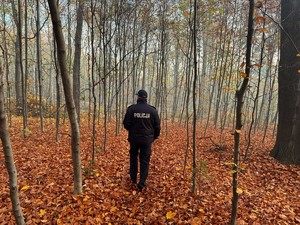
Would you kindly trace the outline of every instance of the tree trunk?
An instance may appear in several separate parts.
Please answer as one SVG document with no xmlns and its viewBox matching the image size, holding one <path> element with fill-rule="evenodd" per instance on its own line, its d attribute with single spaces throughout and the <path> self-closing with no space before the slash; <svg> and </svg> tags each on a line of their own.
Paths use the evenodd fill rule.
<svg viewBox="0 0 300 225">
<path fill-rule="evenodd" d="M 299 66 L 300 57 L 299 59 L 300 39 L 300 0 L 281 0 L 281 15 L 282 29 L 281 36 L 280 57 L 278 81 L 279 88 L 278 105 L 278 124 L 276 142 L 274 147 L 270 154 L 271 156 L 275 158 L 280 162 L 286 164 L 295 164 L 300 165 L 300 141 L 299 137 L 300 133 L 300 121 L 298 118 L 300 115 L 300 89 Z"/>
<path fill-rule="evenodd" d="M 67 64 L 65 43 L 62 31 L 62 27 L 57 5 L 55 0 L 48 0 L 53 26 L 53 28 L 57 44 L 58 58 L 62 80 L 68 114 L 70 122 L 72 133 L 71 141 L 72 149 L 72 159 L 74 174 L 74 194 L 78 194 L 82 193 L 82 173 L 81 169 L 80 148 L 80 133 L 76 110 L 72 92 L 71 81 L 69 73 L 68 74 Z"/>
<path fill-rule="evenodd" d="M 107 30 L 106 26 L 108 22 L 107 20 L 106 22 L 106 15 L 105 11 L 106 7 L 106 3 L 104 0 L 103 10 L 104 12 L 102 24 L 102 32 L 103 56 L 103 77 L 101 77 L 101 78 L 103 82 L 103 95 L 104 115 L 104 129 L 103 146 L 103 150 L 106 151 L 107 141 L 107 127 L 108 113 L 107 94 L 107 50 L 107 46 L 108 42 L 107 38 L 108 32 L 105 31 Z"/>
<path fill-rule="evenodd" d="M 55 75 L 56 83 L 56 140 L 57 142 L 59 141 L 59 137 L 60 119 L 60 111 L 61 99 L 61 95 L 59 75 L 59 69 L 57 61 L 57 47 L 55 42 L 55 38 L 53 34 L 53 46 L 54 52 L 53 50 L 53 55 L 54 61 L 53 59 L 55 66 L 55 71 L 56 77 Z M 51 54 L 52 56 L 52 53 Z"/>
<path fill-rule="evenodd" d="M 27 113 L 27 89 L 28 71 L 28 21 L 27 23 L 28 17 L 28 12 L 27 14 L 28 8 L 27 0 L 25 0 L 25 16 L 24 20 L 25 30 L 24 36 L 25 35 L 24 40 L 25 38 L 25 75 L 23 72 L 22 77 L 22 106 L 23 124 L 23 128 L 24 130 L 27 126 L 27 122 L 28 118 Z"/>
<path fill-rule="evenodd" d="M 3 5 L 3 12 L 4 10 L 3 17 L 3 25 L 4 27 L 3 38 L 2 42 L 4 47 L 4 55 L 5 73 L 7 87 L 7 91 L 6 95 L 7 101 L 6 103 L 9 115 L 8 113 L 8 116 L 9 126 L 13 125 L 12 124 L 12 120 L 11 105 L 11 82 L 9 78 L 9 71 L 10 73 L 9 67 L 8 50 L 8 48 L 6 38 L 6 19 L 4 7 Z"/>
<path fill-rule="evenodd" d="M 220 102 L 221 102 L 223 86 L 225 78 L 226 64 L 227 59 L 229 54 L 229 49 L 228 51 L 231 35 L 226 35 L 227 33 L 228 27 L 227 23 L 227 18 L 225 18 L 222 27 L 222 31 L 224 28 L 224 34 L 222 38 L 220 37 L 219 51 L 218 56 L 218 63 L 216 69 L 216 74 L 214 75 L 220 74 L 219 78 L 217 78 L 218 84 L 217 83 L 216 98 L 215 108 L 214 123 L 214 127 L 216 130 L 219 117 Z M 226 43 L 228 43 L 227 47 Z M 229 40 L 226 39 L 230 38 L 229 39 Z"/>
<path fill-rule="evenodd" d="M 269 94 L 270 92 L 268 100 L 267 109 L 264 122 L 264 133 L 262 142 L 266 141 L 265 140 L 266 135 L 268 130 L 269 120 L 271 108 L 271 104 L 273 99 L 273 93 L 275 84 L 275 80 L 277 79 L 273 78 L 272 80 L 270 75 L 270 87 Z M 271 61 L 270 65 L 272 63 Z"/>
<path fill-rule="evenodd" d="M 196 159 L 196 146 L 197 148 L 196 141 L 196 136 L 197 132 L 196 128 L 197 120 L 197 114 L 196 99 L 196 95 L 197 75 L 197 0 L 194 0 L 194 8 L 193 35 L 193 39 L 194 67 L 193 89 L 193 164 L 192 183 L 192 193 L 195 193 L 196 189 L 196 174 L 197 170 Z"/>
<path fill-rule="evenodd" d="M 205 137 L 206 133 L 206 132 L 209 126 L 212 107 L 214 96 L 216 84 L 217 79 L 216 72 L 217 70 L 215 69 L 213 77 L 213 84 L 212 84 L 209 96 L 209 102 L 207 119 L 204 134 Z M 218 50 L 216 46 L 214 58 L 215 59 L 213 68 L 217 68 L 218 66 Z"/>
<path fill-rule="evenodd" d="M 83 15 L 84 5 L 83 0 L 79 0 L 79 4 L 77 12 L 77 25 L 75 37 L 75 51 L 74 55 L 73 72 L 73 93 L 76 110 L 78 117 L 78 122 L 80 125 L 80 73 L 81 53 L 81 39 L 82 35 Z"/>
<path fill-rule="evenodd" d="M 15 167 L 12 149 L 9 136 L 7 123 L 6 119 L 6 115 L 4 107 L 3 81 L 3 74 L 1 66 L 0 69 L 0 138 L 1 138 L 4 155 L 5 160 L 5 164 L 9 175 L 9 179 L 10 195 L 12 203 L 13 208 L 13 212 L 16 222 L 17 225 L 23 225 L 26 223 L 25 222 L 20 204 L 18 192 L 17 173 L 16 167 Z"/>
<path fill-rule="evenodd" d="M 37 56 L 37 67 L 39 92 L 39 108 L 40 124 L 41 132 L 45 131 L 44 130 L 43 113 L 43 99 L 42 101 L 43 94 L 42 75 L 42 71 L 41 67 L 42 63 L 41 49 L 40 28 L 40 10 L 39 1 L 37 1 L 36 9 L 37 11 L 37 19 L 36 23 L 37 33 L 36 38 Z"/>
<path fill-rule="evenodd" d="M 244 77 L 243 82 L 239 90 L 236 91 L 236 99 L 237 103 L 236 108 L 236 120 L 234 136 L 234 153 L 233 170 L 234 172 L 232 176 L 232 192 L 233 190 L 232 204 L 231 219 L 230 224 L 235 225 L 237 216 L 238 206 L 238 197 L 239 199 L 238 186 L 239 153 L 240 137 L 241 129 L 243 125 L 242 122 L 242 113 L 244 97 L 245 92 L 248 85 L 251 67 L 251 50 L 252 46 L 253 26 L 254 2 L 254 0 L 249 0 L 249 6 L 248 27 L 247 40 L 246 45 L 247 43 L 246 56 L 246 65 L 245 72 L 246 76 Z"/>
<path fill-rule="evenodd" d="M 18 28 L 22 26 L 21 25 L 21 19 L 19 19 L 18 10 L 17 12 L 15 4 L 12 0 L 11 4 L 12 6 L 13 16 L 14 20 L 17 27 L 17 34 L 15 42 L 15 83 L 16 103 L 16 113 L 17 115 L 21 115 L 22 103 L 21 81 L 21 76 L 20 67 L 21 61 L 20 63 L 21 48 L 20 44 L 21 36 L 21 27 L 20 29 Z"/>
<path fill-rule="evenodd" d="M 247 146 L 245 151 L 244 160 L 246 160 L 248 156 L 251 142 L 251 137 L 253 126 L 254 126 L 255 118 L 257 118 L 257 113 L 258 103 L 260 91 L 261 81 L 262 71 L 262 67 L 263 63 L 265 46 L 266 38 L 265 32 L 262 32 L 261 43 L 260 55 L 258 73 L 258 77 L 256 93 L 254 100 L 253 106 L 251 114 L 251 119 L 249 129 L 248 131 Z M 263 28 L 265 28 L 265 20 L 263 23 Z M 266 12 L 265 10 L 264 15 Z"/>
<path fill-rule="evenodd" d="M 179 78 L 179 44 L 176 44 L 176 48 L 175 52 L 176 52 L 175 58 L 174 73 L 174 81 L 175 83 L 173 87 L 174 91 L 173 103 L 172 110 L 172 123 L 176 122 L 175 121 L 175 119 L 178 103 L 178 99 L 177 95 L 179 91 L 178 92 L 179 86 L 178 88 Z"/>
<path fill-rule="evenodd" d="M 145 44 L 144 53 L 143 66 L 143 70 L 142 85 L 141 87 L 143 88 L 141 89 L 145 89 L 146 85 L 146 65 L 148 49 L 147 46 L 148 48 L 148 43 L 149 37 L 148 39 L 149 35 L 149 31 L 147 27 L 146 29 L 145 34 Z"/>
<path fill-rule="evenodd" d="M 95 64 L 96 60 L 94 44 L 95 37 L 94 32 L 94 12 L 95 14 L 94 4 L 93 0 L 91 0 L 90 5 L 92 14 L 91 19 L 91 96 L 93 104 L 92 131 L 92 161 L 94 164 L 95 158 L 95 154 L 96 146 L 95 148 L 96 136 L 96 122 L 97 104 L 96 92 L 95 88 L 96 86 L 95 75 Z"/>
</svg>

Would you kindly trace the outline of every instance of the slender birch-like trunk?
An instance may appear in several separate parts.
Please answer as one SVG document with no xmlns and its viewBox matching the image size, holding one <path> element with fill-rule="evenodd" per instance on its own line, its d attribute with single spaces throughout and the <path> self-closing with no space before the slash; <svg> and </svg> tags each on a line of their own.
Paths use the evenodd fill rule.
<svg viewBox="0 0 300 225">
<path fill-rule="evenodd" d="M 25 222 L 20 204 L 19 196 L 18 192 L 17 171 L 15 166 L 13 154 L 9 135 L 8 130 L 8 125 L 7 125 L 5 109 L 4 105 L 3 82 L 3 74 L 1 66 L 0 69 L 0 136 L 2 143 L 5 160 L 5 164 L 9 175 L 9 181 L 10 195 L 12 203 L 13 208 L 13 212 L 16 222 L 17 225 L 23 225 L 26 223 Z"/>
</svg>

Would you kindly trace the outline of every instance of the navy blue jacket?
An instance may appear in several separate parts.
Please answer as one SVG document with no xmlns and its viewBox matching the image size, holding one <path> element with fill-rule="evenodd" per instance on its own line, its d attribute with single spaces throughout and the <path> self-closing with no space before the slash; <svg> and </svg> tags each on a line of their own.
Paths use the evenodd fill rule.
<svg viewBox="0 0 300 225">
<path fill-rule="evenodd" d="M 148 104 L 147 103 L 146 99 L 138 99 L 137 104 L 132 105 L 128 107 L 123 122 L 124 128 L 129 131 L 128 134 L 128 140 L 131 142 L 151 142 L 155 139 L 157 139 L 160 134 L 160 120 L 157 111 L 155 107 Z"/>
</svg>

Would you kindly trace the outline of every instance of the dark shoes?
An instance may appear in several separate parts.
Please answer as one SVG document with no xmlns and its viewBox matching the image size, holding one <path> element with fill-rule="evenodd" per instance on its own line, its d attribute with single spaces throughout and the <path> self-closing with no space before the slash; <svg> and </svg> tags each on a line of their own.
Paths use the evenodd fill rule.
<svg viewBox="0 0 300 225">
<path fill-rule="evenodd" d="M 129 178 L 127 178 L 127 182 L 130 182 L 132 184 L 136 184 L 138 182 L 136 180 Z"/>
<path fill-rule="evenodd" d="M 146 187 L 146 184 L 144 183 L 139 183 L 137 186 L 140 192 L 141 191 Z"/>
<path fill-rule="evenodd" d="M 146 183 L 138 183 L 138 185 L 136 180 L 131 180 L 133 179 L 128 178 L 128 182 L 130 182 L 130 185 L 131 187 L 135 186 L 135 188 L 137 183 L 137 187 L 139 191 L 141 191 L 146 187 Z"/>
</svg>

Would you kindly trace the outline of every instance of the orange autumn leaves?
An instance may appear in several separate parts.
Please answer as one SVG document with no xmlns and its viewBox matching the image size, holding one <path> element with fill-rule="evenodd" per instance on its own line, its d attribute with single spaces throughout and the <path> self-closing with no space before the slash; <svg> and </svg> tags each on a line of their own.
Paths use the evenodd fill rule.
<svg viewBox="0 0 300 225">
<path fill-rule="evenodd" d="M 185 127 L 175 124 L 168 124 L 168 137 L 163 134 L 153 145 L 148 185 L 145 191 L 140 192 L 128 182 L 128 152 L 127 133 L 123 130 L 120 135 L 116 137 L 114 124 L 109 124 L 107 150 L 96 153 L 95 164 L 90 165 L 91 153 L 91 128 L 87 127 L 87 122 L 82 122 L 81 129 L 81 150 L 83 174 L 83 195 L 75 195 L 71 193 L 73 186 L 72 162 L 70 151 L 70 137 L 62 134 L 59 142 L 55 143 L 55 133 L 54 120 L 45 120 L 45 133 L 41 134 L 38 125 L 35 120 L 29 119 L 29 127 L 31 134 L 23 140 L 21 129 L 22 125 L 20 120 L 13 122 L 13 126 L 10 131 L 18 177 L 20 199 L 26 220 L 26 224 L 166 224 L 228 224 L 231 210 L 231 199 L 232 191 L 231 180 L 233 139 L 232 132 L 227 130 L 223 135 L 225 149 L 221 151 L 217 150 L 209 139 L 202 139 L 199 131 L 197 142 L 198 158 L 206 162 L 205 175 L 203 167 L 197 177 L 197 195 L 190 195 L 192 166 L 190 150 L 185 172 L 183 172 L 186 147 Z M 249 159 L 239 166 L 239 186 L 237 190 L 240 196 L 238 217 L 241 224 L 266 224 L 283 223 L 294 224 L 299 221 L 300 209 L 298 188 L 300 169 L 296 167 L 281 165 L 268 156 L 268 152 L 272 147 L 273 141 L 270 137 L 265 144 L 261 143 L 260 135 L 258 133 L 253 139 Z M 1 164 L 0 185 L 0 219 L 3 224 L 14 224 L 9 197 L 8 177 L 5 166 Z M 218 143 L 219 131 L 209 130 L 208 134 Z M 103 137 L 99 136 L 96 141 L 100 147 Z M 61 130 L 69 130 L 68 125 L 62 125 Z M 98 133 L 102 133 L 102 125 L 97 127 Z M 241 142 L 241 152 L 245 143 Z M 245 135 L 243 130 L 239 135 Z M 0 160 L 4 160 L 1 154 Z"/>
</svg>

